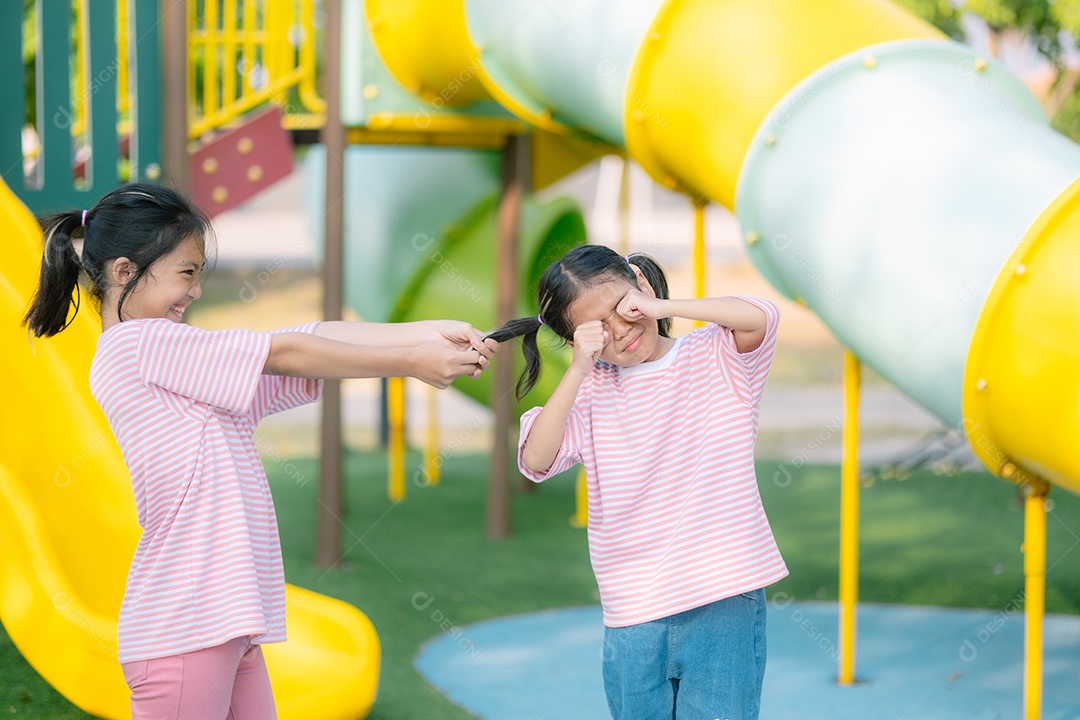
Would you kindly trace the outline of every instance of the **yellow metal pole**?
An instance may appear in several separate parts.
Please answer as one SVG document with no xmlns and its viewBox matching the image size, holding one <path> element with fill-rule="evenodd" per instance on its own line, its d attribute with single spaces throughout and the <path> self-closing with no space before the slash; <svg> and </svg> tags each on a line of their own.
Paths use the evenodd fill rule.
<svg viewBox="0 0 1080 720">
<path fill-rule="evenodd" d="M 88 63 L 86 38 L 88 34 L 88 24 L 83 1 L 74 4 L 76 32 L 74 40 L 75 48 L 74 58 L 75 66 L 75 78 L 74 82 L 77 89 L 77 99 L 73 108 L 73 120 L 70 130 L 70 136 L 75 139 L 87 133 L 86 120 L 87 109 L 90 94 L 86 79 L 86 67 Z"/>
<path fill-rule="evenodd" d="M 1037 720 L 1041 717 L 1043 657 L 1043 621 L 1045 606 L 1046 542 L 1046 498 L 1049 488 L 1047 483 L 1039 480 L 1032 483 L 1026 484 L 1024 557 L 1025 589 L 1024 715 L 1025 720 Z"/>
<path fill-rule="evenodd" d="M 404 378 L 389 378 L 387 385 L 388 400 L 389 452 L 388 494 L 390 500 L 396 502 L 404 499 L 406 490 L 405 485 L 405 462 L 406 458 L 405 427 L 405 389 Z"/>
<path fill-rule="evenodd" d="M 441 470 L 439 460 L 439 433 L 437 413 L 438 405 L 438 397 L 436 388 L 429 386 L 427 390 L 428 401 L 427 406 L 427 434 L 425 446 L 424 472 L 428 485 L 438 485 L 441 478 Z"/>
<path fill-rule="evenodd" d="M 319 96 L 316 87 L 316 41 L 315 4 L 314 0 L 302 0 L 301 17 L 303 28 L 303 41 L 299 49 L 298 67 L 303 70 L 298 87 L 299 96 L 302 103 L 307 110 L 312 113 L 323 113 L 326 109 L 325 100 Z"/>
<path fill-rule="evenodd" d="M 118 98 L 117 102 L 118 120 L 122 122 L 126 121 L 130 122 L 129 113 L 130 104 L 129 77 L 129 63 L 128 0 L 118 0 L 117 5 L 117 88 Z"/>
<path fill-rule="evenodd" d="M 579 473 L 576 483 L 575 502 L 575 513 L 570 519 L 570 524 L 574 527 L 583 528 L 588 526 L 588 507 L 587 476 L 584 467 L 581 467 Z"/>
<path fill-rule="evenodd" d="M 185 130 L 186 139 L 190 120 L 194 120 L 197 115 L 196 110 L 200 97 L 200 88 L 197 87 L 196 78 L 197 61 L 202 40 L 198 38 L 198 21 L 194 7 L 190 9 L 183 7 L 186 18 L 187 32 L 185 38 L 186 46 L 185 60 L 187 67 L 185 82 L 187 96 Z"/>
<path fill-rule="evenodd" d="M 700 199 L 694 202 L 694 228 L 693 265 L 696 298 L 705 298 L 706 284 L 705 222 L 705 210 L 708 200 Z M 702 327 L 704 323 L 696 320 L 695 327 Z"/>
<path fill-rule="evenodd" d="M 256 0 L 244 0 L 242 9 L 243 37 L 243 67 L 241 94 L 245 94 L 248 88 L 247 83 L 248 78 L 254 66 L 256 58 Z"/>
<path fill-rule="evenodd" d="M 270 78 L 275 79 L 287 73 L 296 66 L 296 55 L 290 39 L 291 34 L 296 24 L 295 10 L 295 0 L 289 0 L 285 2 L 276 2 L 269 14 L 276 16 L 274 33 L 268 33 L 267 43 L 273 48 L 272 52 L 273 64 L 270 70 Z"/>
<path fill-rule="evenodd" d="M 218 9 L 218 3 L 211 1 L 203 4 L 205 33 L 203 47 L 203 115 L 211 115 L 218 110 L 218 76 L 220 60 L 218 43 L 220 37 Z"/>
<path fill-rule="evenodd" d="M 261 52 L 262 67 L 268 82 L 273 82 L 282 74 L 281 65 L 279 61 L 282 34 L 288 31 L 282 28 L 285 21 L 283 17 L 284 9 L 280 2 L 272 2 L 265 0 L 264 13 L 262 17 Z"/>
<path fill-rule="evenodd" d="M 858 447 L 858 412 L 861 368 L 858 360 L 850 351 L 846 351 L 844 362 L 844 396 L 843 455 L 841 471 L 839 594 L 840 598 L 838 682 L 842 685 L 849 685 L 855 682 L 856 608 L 858 598 L 859 472 L 857 451 Z"/>
<path fill-rule="evenodd" d="M 238 96 L 237 91 L 237 42 L 240 29 L 237 19 L 237 3 L 233 0 L 224 3 L 224 10 L 222 24 L 222 56 L 221 79 L 222 83 L 221 106 L 228 106 L 235 102 Z"/>
<path fill-rule="evenodd" d="M 618 237 L 619 253 L 625 257 L 629 254 L 630 235 L 629 220 L 629 202 L 630 162 L 629 157 L 624 157 L 620 177 L 620 182 L 617 213 L 618 219 Z"/>
</svg>

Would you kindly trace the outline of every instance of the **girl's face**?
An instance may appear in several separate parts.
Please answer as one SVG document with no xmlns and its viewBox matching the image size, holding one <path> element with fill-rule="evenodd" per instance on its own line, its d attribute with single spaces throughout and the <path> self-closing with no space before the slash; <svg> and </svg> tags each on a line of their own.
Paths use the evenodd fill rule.
<svg viewBox="0 0 1080 720">
<path fill-rule="evenodd" d="M 569 307 L 567 316 L 573 328 L 590 321 L 601 321 L 611 338 L 598 358 L 616 366 L 627 367 L 654 360 L 662 356 L 670 346 L 659 334 L 657 321 L 650 319 L 628 321 L 616 312 L 617 305 L 629 291 L 639 289 L 624 278 L 614 278 L 608 281 L 584 289 Z M 651 289 L 646 282 L 641 287 L 642 292 L 651 293 Z"/>
<path fill-rule="evenodd" d="M 191 237 L 183 241 L 171 252 L 155 261 L 134 291 L 126 299 L 123 306 L 125 319 L 166 318 L 176 322 L 182 321 L 184 313 L 190 303 L 201 296 L 200 277 L 206 260 L 196 238 Z"/>
</svg>

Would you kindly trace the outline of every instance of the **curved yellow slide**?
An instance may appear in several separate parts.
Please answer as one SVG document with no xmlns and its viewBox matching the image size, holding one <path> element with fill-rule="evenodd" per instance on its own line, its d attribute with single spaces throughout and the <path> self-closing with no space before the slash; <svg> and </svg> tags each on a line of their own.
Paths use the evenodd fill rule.
<svg viewBox="0 0 1080 720">
<path fill-rule="evenodd" d="M 0 335 L 3 339 L 2 367 L 7 398 L 0 420 L 0 619 L 20 652 L 46 681 L 86 712 L 105 718 L 130 718 L 129 694 L 117 660 L 117 620 L 127 572 L 140 533 L 128 473 L 103 414 L 89 393 L 88 374 L 100 328 L 92 312 L 80 312 L 72 327 L 52 339 L 30 341 L 20 322 L 36 285 L 40 256 L 40 229 L 32 215 L 0 181 L 0 234 L 5 240 L 4 266 L 0 270 Z M 288 642 L 266 646 L 265 651 L 281 719 L 355 720 L 368 714 L 377 692 L 380 651 L 378 638 L 368 618 L 350 605 L 291 585 L 286 589 Z"/>
</svg>

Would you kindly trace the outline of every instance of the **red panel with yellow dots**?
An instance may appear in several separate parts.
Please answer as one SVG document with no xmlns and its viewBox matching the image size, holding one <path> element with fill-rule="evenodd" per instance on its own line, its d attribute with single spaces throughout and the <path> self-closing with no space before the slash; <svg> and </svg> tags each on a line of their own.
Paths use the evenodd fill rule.
<svg viewBox="0 0 1080 720">
<path fill-rule="evenodd" d="M 191 157 L 191 176 L 195 203 L 212 216 L 239 205 L 279 180 L 288 176 L 292 170 L 292 147 L 288 132 L 281 127 L 281 108 L 271 107 L 254 115 L 241 126 L 221 133 L 195 151 Z"/>
</svg>

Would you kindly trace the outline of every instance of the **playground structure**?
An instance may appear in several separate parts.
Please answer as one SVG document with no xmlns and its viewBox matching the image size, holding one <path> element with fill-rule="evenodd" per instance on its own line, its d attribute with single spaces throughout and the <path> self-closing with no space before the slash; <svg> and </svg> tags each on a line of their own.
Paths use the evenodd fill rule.
<svg viewBox="0 0 1080 720">
<path fill-rule="evenodd" d="M 1078 290 L 1066 273 L 1080 258 L 1076 222 L 1080 148 L 1051 130 L 1031 93 L 1001 67 L 884 0 L 829 0 L 811 5 L 790 0 L 548 1 L 532 8 L 489 0 L 441 3 L 423 0 L 345 0 L 341 5 L 340 119 L 351 142 L 450 146 L 491 153 L 532 128 L 532 182 L 539 187 L 607 149 L 623 149 L 661 184 L 694 197 L 699 219 L 705 202 L 720 202 L 738 214 L 752 261 L 780 292 L 812 309 L 848 349 L 842 532 L 840 682 L 854 682 L 854 610 L 857 593 L 857 400 L 859 363 L 865 363 L 950 425 L 961 429 L 989 471 L 1021 485 L 1027 497 L 1025 555 L 1027 628 L 1024 716 L 1039 718 L 1046 494 L 1052 483 L 1080 493 L 1080 471 L 1069 441 L 1076 436 Z M 108 615 L 124 578 L 114 566 L 101 602 L 77 586 L 69 596 L 97 613 L 55 600 L 58 582 L 98 567 L 71 536 L 91 520 L 55 528 L 38 524 L 37 501 L 70 502 L 47 485 L 59 458 L 78 457 L 104 425 L 86 391 L 68 391 L 65 404 L 27 399 L 18 407 L 70 407 L 83 444 L 26 457 L 25 446 L 13 446 L 5 458 L 3 490 L 13 525 L 29 540 L 23 560 L 5 558 L 4 624 L 36 668 L 77 704 L 113 717 L 123 688 L 118 669 L 89 688 L 87 664 L 36 657 L 18 623 L 41 622 L 28 608 L 52 616 L 60 645 L 108 638 Z M 485 165 L 487 191 L 449 204 L 431 222 L 448 232 L 432 234 L 430 248 L 471 258 L 495 234 L 496 160 L 472 155 L 460 162 Z M 389 319 L 442 315 L 449 276 L 420 261 L 373 298 L 353 297 L 349 303 L 364 308 L 381 301 Z M 531 210 L 538 229 L 525 231 L 524 279 L 578 231 L 574 209 L 566 206 Z M 82 365 L 45 365 L 54 342 L 68 342 L 88 364 L 93 328 L 79 337 L 37 344 L 39 357 L 11 361 L 30 389 L 79 381 Z M 103 440 L 77 478 L 84 483 L 117 482 L 118 451 Z M 120 488 L 114 502 L 91 503 L 130 546 L 134 543 L 133 513 Z M 28 294 L 26 279 L 5 266 L 5 317 L 17 318 Z M 304 75 L 285 62 L 267 77 L 282 103 Z M 494 290 L 503 317 L 524 298 L 502 272 Z M 9 197 L 2 220 L 28 242 L 32 225 Z M 285 114 L 294 125 L 319 122 L 317 108 Z M 63 133 L 44 133 L 46 189 L 50 148 L 64 145 Z M 295 604 L 316 624 L 326 619 L 314 601 Z M 88 646 L 83 657 L 105 669 L 109 653 Z M 203 100 L 203 117 L 236 117 Z M 11 143 L 12 122 L 0 123 L 0 143 Z M 295 651 L 296 623 L 290 615 L 290 641 L 280 652 Z M 312 633 L 312 658 L 330 635 Z M 19 573 L 21 563 L 47 572 Z M 95 617 L 92 634 L 79 621 Z M 75 195 L 60 204 L 87 204 Z"/>
<path fill-rule="evenodd" d="M 0 618 L 21 652 L 45 679 L 87 712 L 106 718 L 127 717 L 130 697 L 117 660 L 117 619 L 128 567 L 139 533 L 128 476 L 105 419 L 91 396 L 86 382 L 100 326 L 93 313 L 80 313 L 71 327 L 55 338 L 30 344 L 19 327 L 27 298 L 35 289 L 40 251 L 40 226 L 5 186 L 0 186 L 0 221 L 5 229 L 7 254 L 0 284 L 0 318 L 6 351 L 4 365 L 19 413 L 5 412 L 2 439 L 5 460 L 0 470 L 0 524 L 6 531 L 0 565 L 4 591 L 0 598 Z M 378 674 L 379 642 L 370 621 L 351 605 L 290 585 L 285 595 L 289 642 L 265 647 L 281 717 L 312 718 L 311 707 L 321 708 L 321 717 L 346 719 L 365 714 L 375 696 Z"/>
<path fill-rule="evenodd" d="M 161 113 L 159 18 L 157 0 L 75 4 L 48 0 L 36 4 L 31 17 L 23 18 L 23 2 L 2 4 L 0 15 L 7 106 L 0 114 L 0 151 L 5 181 L 0 186 L 0 227 L 4 228 L 6 255 L 0 278 L 0 324 L 5 352 L 3 366 L 15 396 L 4 419 L 0 473 L 0 525 L 5 535 L 0 560 L 0 619 L 21 653 L 45 679 L 81 709 L 104 718 L 130 717 L 129 693 L 117 660 L 117 620 L 127 569 L 139 536 L 129 478 L 105 419 L 90 394 L 87 379 L 100 328 L 92 313 L 79 313 L 72 326 L 55 338 L 30 342 L 19 324 L 36 284 L 40 255 L 40 228 L 25 205 L 39 212 L 91 205 L 123 179 L 163 179 L 175 168 L 163 167 Z M 290 585 L 285 590 L 289 641 L 265 648 L 280 717 L 349 720 L 367 715 L 377 692 L 380 652 L 378 637 L 368 618 L 351 605 Z M 284 65 L 293 4 L 282 3 L 238 54 L 257 44 L 257 59 L 273 68 L 276 56 Z M 246 90 L 231 107 L 252 107 L 314 77 L 314 67 L 300 61 L 315 56 L 310 46 L 286 81 Z M 33 58 L 34 103 L 25 104 L 24 50 Z M 27 143 L 24 123 L 36 116 L 36 143 Z M 192 29 L 193 57 L 204 39 Z M 254 2 L 244 16 L 254 25 Z M 241 136 L 236 151 L 245 155 Z M 69 45 L 69 28 L 78 29 Z"/>
</svg>

